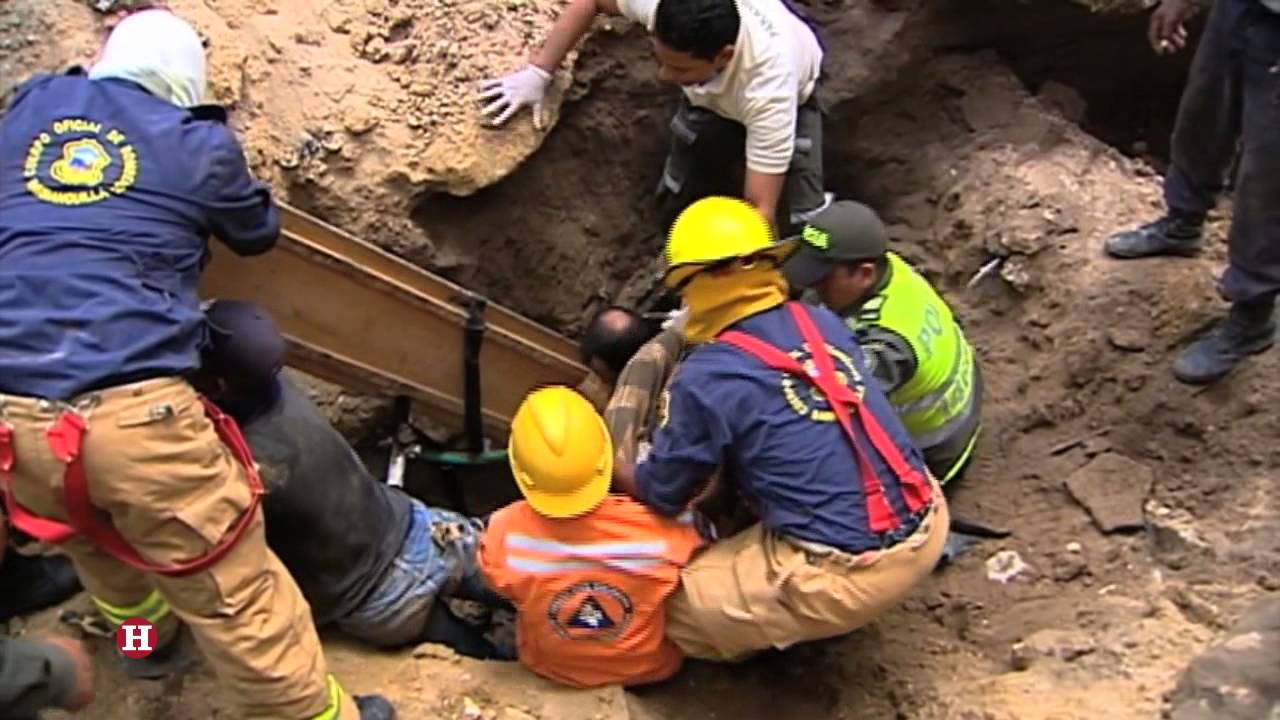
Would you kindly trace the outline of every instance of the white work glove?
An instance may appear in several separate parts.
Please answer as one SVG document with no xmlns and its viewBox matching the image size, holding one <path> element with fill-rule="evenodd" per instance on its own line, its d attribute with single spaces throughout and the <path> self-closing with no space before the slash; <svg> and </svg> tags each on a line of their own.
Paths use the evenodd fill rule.
<svg viewBox="0 0 1280 720">
<path fill-rule="evenodd" d="M 673 330 L 682 334 L 687 326 L 689 315 L 689 310 L 686 306 L 682 308 L 669 312 L 666 319 L 661 323 L 661 330 Z"/>
<path fill-rule="evenodd" d="M 493 100 L 481 110 L 483 116 L 487 116 L 494 127 L 503 126 L 517 111 L 526 106 L 532 106 L 533 122 L 536 129 L 541 130 L 543 126 L 543 113 L 547 90 L 552 78 L 551 74 L 532 64 L 527 64 L 522 69 L 497 79 L 486 81 L 481 88 L 481 100 Z"/>
</svg>

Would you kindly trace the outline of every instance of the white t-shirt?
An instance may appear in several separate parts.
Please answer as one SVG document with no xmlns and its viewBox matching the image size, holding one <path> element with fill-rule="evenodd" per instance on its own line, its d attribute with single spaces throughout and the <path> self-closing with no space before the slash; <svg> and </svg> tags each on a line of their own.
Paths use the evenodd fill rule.
<svg viewBox="0 0 1280 720">
<path fill-rule="evenodd" d="M 703 85 L 682 88 L 689 102 L 741 123 L 746 127 L 746 164 L 753 171 L 771 174 L 786 174 L 794 151 L 797 109 L 812 94 L 819 75 L 823 52 L 812 30 L 779 0 L 736 0 L 740 16 L 740 29 L 733 59 L 720 75 Z M 623 16 L 643 25 L 652 33 L 659 0 L 616 0 Z"/>
</svg>

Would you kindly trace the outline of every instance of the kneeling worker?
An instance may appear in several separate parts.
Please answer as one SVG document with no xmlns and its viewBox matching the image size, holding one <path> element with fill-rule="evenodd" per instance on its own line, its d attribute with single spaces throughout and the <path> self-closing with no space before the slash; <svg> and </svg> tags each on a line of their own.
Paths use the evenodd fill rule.
<svg viewBox="0 0 1280 720">
<path fill-rule="evenodd" d="M 445 644 L 465 655 L 482 658 L 506 657 L 483 636 L 483 630 L 455 616 L 442 600 L 451 596 L 491 604 L 498 601 L 485 589 L 476 564 L 482 521 L 428 506 L 397 489 L 374 480 L 354 451 L 302 389 L 280 373 L 285 353 L 284 342 L 268 314 L 250 303 L 216 300 L 206 311 L 212 337 L 194 384 L 241 424 L 246 442 L 259 466 L 266 492 L 263 502 L 267 542 L 299 585 L 318 626 L 332 624 L 358 639 L 389 648 L 427 641 Z"/>
<path fill-rule="evenodd" d="M 869 368 L 884 389 L 893 407 L 923 453 L 931 471 L 944 485 L 961 474 L 970 460 L 980 432 L 983 381 L 975 355 L 948 305 L 927 281 L 896 254 L 887 250 L 887 230 L 873 210 L 854 201 L 838 201 L 811 220 L 802 231 L 797 249 L 784 266 L 784 273 L 792 289 L 813 289 L 825 306 L 843 317 L 867 357 Z"/>
<path fill-rule="evenodd" d="M 481 542 L 480 565 L 490 585 L 518 607 L 518 658 L 533 671 L 552 680 L 577 687 L 592 687 L 615 683 L 635 685 L 666 680 L 678 670 L 683 659 L 679 649 L 664 637 L 664 601 L 676 588 L 680 571 L 703 541 L 693 525 L 661 517 L 629 497 L 609 494 L 614 448 L 604 422 L 585 397 L 566 387 L 547 387 L 531 393 L 517 410 L 510 433 L 510 461 L 519 489 L 526 498 L 493 514 Z"/>
<path fill-rule="evenodd" d="M 676 371 L 649 456 L 637 465 L 615 463 L 614 485 L 666 517 L 682 514 L 715 469 L 723 464 L 754 508 L 761 522 L 701 552 L 681 573 L 681 586 L 667 604 L 667 635 L 690 657 L 732 661 L 765 649 L 843 635 L 866 624 L 901 601 L 937 565 L 948 533 L 946 501 L 882 391 L 866 378 L 862 353 L 839 318 L 824 309 L 787 301 L 787 286 L 779 268 L 792 246 L 775 244 L 769 224 L 755 209 L 739 200 L 713 196 L 694 203 L 675 221 L 668 243 L 666 285 L 680 293 L 689 312 L 684 335 L 695 346 Z"/>
</svg>

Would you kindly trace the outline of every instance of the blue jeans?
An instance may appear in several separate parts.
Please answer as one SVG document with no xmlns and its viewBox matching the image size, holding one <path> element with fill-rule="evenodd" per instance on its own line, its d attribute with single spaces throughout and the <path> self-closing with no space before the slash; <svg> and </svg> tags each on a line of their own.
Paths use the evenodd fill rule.
<svg viewBox="0 0 1280 720">
<path fill-rule="evenodd" d="M 494 657 L 497 653 L 483 635 L 484 629 L 459 620 L 439 598 L 458 597 L 492 605 L 503 602 L 485 586 L 477 564 L 477 552 L 483 527 L 483 521 L 414 501 L 410 525 L 402 550 L 358 609 L 337 622 L 338 627 L 348 634 L 375 645 L 393 647 L 427 641 L 446 644 L 463 654 L 480 657 Z"/>
</svg>

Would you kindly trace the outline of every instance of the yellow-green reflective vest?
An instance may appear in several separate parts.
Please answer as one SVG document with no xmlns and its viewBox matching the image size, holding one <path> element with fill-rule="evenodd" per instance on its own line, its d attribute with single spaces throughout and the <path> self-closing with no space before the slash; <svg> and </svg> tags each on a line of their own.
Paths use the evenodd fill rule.
<svg viewBox="0 0 1280 720">
<path fill-rule="evenodd" d="M 894 332 L 907 341 L 915 356 L 917 370 L 914 375 L 889 395 L 889 399 L 918 446 L 923 449 L 935 446 L 948 439 L 964 425 L 973 409 L 974 355 L 950 309 L 930 284 L 899 256 L 889 252 L 890 280 L 882 290 L 845 321 L 854 332 L 876 325 Z"/>
</svg>

